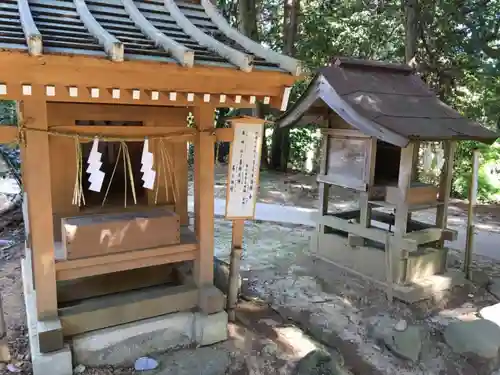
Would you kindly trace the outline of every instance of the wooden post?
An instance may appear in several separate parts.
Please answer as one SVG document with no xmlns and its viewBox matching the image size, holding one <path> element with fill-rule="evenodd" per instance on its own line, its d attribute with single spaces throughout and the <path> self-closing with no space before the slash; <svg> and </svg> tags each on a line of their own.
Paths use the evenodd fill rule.
<svg viewBox="0 0 500 375">
<path fill-rule="evenodd" d="M 456 146 L 456 141 L 446 141 L 444 144 L 444 156 L 445 160 L 440 178 L 438 201 L 442 204 L 438 206 L 436 216 L 436 227 L 443 229 L 446 229 L 447 223 L 448 208 L 450 196 L 453 173 L 454 157 Z M 444 243 L 444 239 L 441 239 L 438 244 L 439 247 L 443 247 Z"/>
<path fill-rule="evenodd" d="M 475 210 L 477 202 L 478 179 L 479 167 L 479 158 L 480 154 L 478 150 L 473 150 L 472 170 L 469 188 L 469 194 L 467 231 L 466 238 L 466 244 L 464 264 L 464 270 L 467 279 L 470 279 L 470 268 L 472 260 L 472 256 L 474 247 L 475 227 L 474 221 L 475 217 Z"/>
<path fill-rule="evenodd" d="M 414 147 L 414 143 L 410 142 L 406 147 L 401 149 L 401 153 L 398 182 L 399 196 L 399 200 L 396 206 L 394 234 L 396 237 L 401 238 L 407 233 L 408 213 L 407 195 L 411 184 L 412 178 Z M 401 278 L 403 273 L 401 269 L 401 259 L 402 249 L 391 247 L 390 264 L 393 266 L 385 270 L 391 273 L 386 276 L 398 284 L 404 281 Z M 394 279 L 394 267 L 398 267 L 396 274 L 400 276 L 395 280 Z"/>
<path fill-rule="evenodd" d="M 227 303 L 227 307 L 228 317 L 230 321 L 235 321 L 235 308 L 237 303 L 238 293 L 238 287 L 240 264 L 242 251 L 244 227 L 245 220 L 233 220 L 232 237 L 232 245 L 230 259 L 230 264 L 228 288 Z"/>
<path fill-rule="evenodd" d="M 324 216 L 328 213 L 329 191 L 330 185 L 323 182 L 319 182 L 319 210 L 320 214 Z M 325 175 L 326 173 L 328 160 L 328 156 L 329 138 L 328 133 L 323 135 L 321 151 L 320 168 L 319 175 Z M 324 225 L 319 224 L 321 225 L 317 225 L 317 234 L 324 234 Z"/>
<path fill-rule="evenodd" d="M 57 307 L 53 228 L 50 161 L 48 127 L 46 102 L 36 97 L 34 92 L 33 97 L 24 99 L 20 104 L 19 113 L 19 121 L 23 121 L 26 127 L 41 130 L 39 131 L 26 131 L 26 145 L 24 155 L 24 178 L 27 182 L 28 211 L 31 235 L 31 243 L 33 255 L 34 283 L 36 294 L 37 316 L 39 320 L 57 318 Z"/>
<path fill-rule="evenodd" d="M 0 362 L 9 362 L 11 358 L 9 348 L 8 349 L 7 331 L 4 316 L 2 300 L 1 294 L 0 296 Z"/>
<path fill-rule="evenodd" d="M 359 205 L 360 211 L 360 224 L 366 227 L 370 227 L 371 223 L 371 207 L 369 203 L 369 190 L 373 187 L 374 183 L 375 171 L 376 153 L 377 149 L 377 138 L 370 138 L 369 148 L 367 154 L 368 159 L 367 160 L 365 176 L 365 180 L 368 187 L 368 191 L 360 193 Z"/>
<path fill-rule="evenodd" d="M 211 130 L 214 128 L 214 108 L 210 106 L 202 106 L 194 108 L 194 121 L 199 131 L 196 136 L 194 157 L 195 159 L 194 178 L 195 182 L 194 186 L 195 202 L 195 223 L 196 233 L 199 244 L 200 250 L 195 262 L 194 271 L 194 280 L 198 287 L 202 288 L 213 285 L 214 230 L 214 146 L 215 136 Z"/>
</svg>

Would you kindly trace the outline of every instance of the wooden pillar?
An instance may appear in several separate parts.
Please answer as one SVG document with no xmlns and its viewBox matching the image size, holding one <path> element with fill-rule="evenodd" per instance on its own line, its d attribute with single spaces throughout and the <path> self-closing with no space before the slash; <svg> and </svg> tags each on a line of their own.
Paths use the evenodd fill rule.
<svg viewBox="0 0 500 375">
<path fill-rule="evenodd" d="M 371 207 L 369 203 L 369 193 L 372 188 L 374 184 L 375 170 L 376 155 L 377 145 L 377 138 L 371 138 L 369 142 L 369 147 L 367 151 L 367 156 L 368 158 L 366 166 L 367 170 L 366 169 L 365 180 L 367 184 L 367 191 L 360 193 L 359 205 L 360 211 L 360 224 L 366 227 L 370 227 L 371 223 Z"/>
<path fill-rule="evenodd" d="M 51 171 L 48 128 L 47 105 L 43 97 L 44 93 L 42 87 L 33 87 L 33 96 L 27 97 L 19 103 L 18 114 L 19 121 L 27 128 L 35 129 L 37 130 L 26 130 L 26 143 L 22 161 L 24 165 L 24 179 L 27 183 L 26 187 L 27 207 L 29 222 L 31 251 L 27 252 L 27 256 L 31 253 L 31 261 L 34 278 L 34 284 L 36 304 L 37 334 L 40 351 L 44 353 L 58 350 L 63 347 L 63 337 L 62 328 L 58 316 L 54 251 L 54 242 L 51 182 Z M 32 310 L 27 314 L 35 314 Z"/>
<path fill-rule="evenodd" d="M 408 213 L 407 195 L 412 179 L 413 163 L 414 147 L 414 143 L 410 142 L 407 147 L 401 149 L 401 153 L 398 182 L 399 200 L 396 207 L 395 222 L 395 235 L 399 236 L 403 236 L 407 233 Z"/>
<path fill-rule="evenodd" d="M 437 209 L 436 218 L 436 225 L 438 228 L 445 229 L 447 225 L 448 208 L 451 190 L 452 180 L 453 174 L 454 158 L 456 147 L 456 141 L 444 141 L 444 157 L 445 161 L 442 170 L 440 178 L 438 200 L 440 204 Z M 439 242 L 439 247 L 443 247 L 444 243 L 443 238 Z"/>
<path fill-rule="evenodd" d="M 468 215 L 467 228 L 466 245 L 464 263 L 464 271 L 467 279 L 471 280 L 471 274 L 470 270 L 472 261 L 472 257 L 474 249 L 475 225 L 474 221 L 475 219 L 475 213 L 477 202 L 478 179 L 479 169 L 479 150 L 474 150 L 473 152 L 472 171 L 469 185 L 468 204 Z"/>
<path fill-rule="evenodd" d="M 37 295 L 37 311 L 38 319 L 57 317 L 56 281 L 55 276 L 53 225 L 49 142 L 47 114 L 47 108 L 45 100 L 34 97 L 24 99 L 20 104 L 19 120 L 24 122 L 26 127 L 41 130 L 39 131 L 26 131 L 26 146 L 24 154 L 25 178 L 27 185 L 28 210 L 31 234 L 31 243 L 33 255 L 34 282 Z"/>
<path fill-rule="evenodd" d="M 401 153 L 398 182 L 399 198 L 396 208 L 394 232 L 394 236 L 401 238 L 407 233 L 408 215 L 407 195 L 412 181 L 412 179 L 414 148 L 414 143 L 410 142 L 406 147 L 401 149 Z M 402 266 L 400 261 L 402 258 L 402 249 L 398 247 L 394 247 L 385 245 L 390 248 L 390 254 L 386 254 L 386 263 L 389 265 L 387 269 L 387 280 L 391 279 L 398 283 L 404 282 L 404 266 Z M 392 295 L 392 293 L 388 291 L 388 295 Z"/>
<path fill-rule="evenodd" d="M 210 130 L 214 128 L 214 120 L 215 112 L 212 106 L 202 105 L 194 108 L 194 121 L 199 132 L 196 136 L 194 155 L 195 162 L 194 169 L 195 218 L 195 223 L 196 233 L 200 249 L 199 253 L 195 262 L 194 273 L 194 280 L 199 288 L 212 285 L 213 281 L 214 232 L 214 149 L 215 135 Z"/>
</svg>

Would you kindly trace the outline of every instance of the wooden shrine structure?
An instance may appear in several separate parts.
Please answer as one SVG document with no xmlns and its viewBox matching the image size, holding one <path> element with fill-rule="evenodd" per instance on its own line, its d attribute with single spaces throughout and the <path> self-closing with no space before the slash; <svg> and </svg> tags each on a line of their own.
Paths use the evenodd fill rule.
<svg viewBox="0 0 500 375">
<path fill-rule="evenodd" d="M 321 126 L 323 137 L 320 170 L 317 179 L 319 186 L 319 211 L 314 217 L 317 227 L 311 243 L 312 253 L 350 271 L 358 274 L 387 289 L 390 294 L 408 301 L 414 301 L 429 296 L 430 292 L 449 286 L 445 278 L 439 276 L 445 274 L 447 253 L 444 242 L 455 238 L 457 234 L 447 228 L 447 213 L 452 180 L 453 161 L 457 140 L 474 140 L 491 144 L 497 139 L 498 135 L 461 116 L 454 110 L 440 101 L 409 66 L 342 58 L 338 58 L 317 73 L 304 95 L 277 121 L 280 127 L 298 126 L 315 123 Z M 444 152 L 439 185 L 421 182 L 417 171 L 419 159 L 423 157 L 419 150 L 424 142 L 439 142 Z M 332 213 L 328 207 L 330 186 L 345 188 L 359 193 L 359 209 Z M 413 220 L 412 212 L 431 208 L 436 210 L 436 223 L 432 225 Z"/>
<path fill-rule="evenodd" d="M 218 107 L 253 108 L 258 100 L 279 108 L 287 102 L 289 90 L 301 72 L 297 61 L 264 48 L 232 29 L 209 0 L 186 1 L 166 0 L 3 0 L 0 5 L 0 100 L 13 100 L 18 102 L 18 126 L 0 126 L 1 143 L 18 142 L 21 148 L 23 185 L 25 194 L 26 258 L 33 272 L 33 288 L 24 285 L 36 301 L 36 324 L 39 349 L 42 353 L 55 351 L 63 347 L 63 339 L 85 332 L 179 311 L 198 309 L 207 314 L 223 310 L 223 297 L 213 286 L 214 224 L 214 142 L 231 142 L 233 138 L 232 128 L 214 129 L 215 111 Z M 194 233 L 188 227 L 188 142 L 194 143 Z M 156 175 L 153 189 L 143 188 L 144 146 L 147 139 Z M 176 265 L 186 261 L 195 263 L 189 278 L 176 276 Z"/>
</svg>

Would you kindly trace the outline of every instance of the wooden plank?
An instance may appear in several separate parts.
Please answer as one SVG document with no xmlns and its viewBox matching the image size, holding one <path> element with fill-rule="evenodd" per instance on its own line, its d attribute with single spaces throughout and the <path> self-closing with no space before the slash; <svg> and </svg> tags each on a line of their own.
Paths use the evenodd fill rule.
<svg viewBox="0 0 500 375">
<path fill-rule="evenodd" d="M 250 74 L 232 68 L 199 66 L 187 69 L 174 63 L 163 63 L 140 61 L 128 61 L 124 64 L 117 64 L 105 59 L 83 56 L 45 55 L 35 59 L 21 52 L 10 51 L 1 53 L 0 66 L 8 92 L 6 99 L 17 99 L 9 89 L 10 85 L 19 86 L 19 82 L 27 82 L 31 84 L 52 85 L 114 88 L 119 81 L 121 89 L 139 89 L 148 90 L 155 89 L 159 91 L 204 93 L 234 95 L 254 95 L 259 96 L 282 97 L 283 86 L 291 86 L 299 78 L 279 72 L 271 71 L 255 71 Z"/>
<path fill-rule="evenodd" d="M 158 265 L 175 263 L 195 260 L 197 256 L 197 251 L 192 250 L 173 253 L 142 257 L 135 259 L 130 259 L 107 264 L 101 264 L 91 265 L 79 268 L 72 268 L 57 270 L 57 280 L 72 280 L 85 277 L 93 276 L 128 270 L 155 266 Z"/>
<path fill-rule="evenodd" d="M 423 230 L 415 231 L 411 232 L 404 235 L 404 239 L 410 239 L 420 245 L 432 242 L 438 241 L 442 238 L 443 234 L 442 229 L 438 228 L 428 228 Z"/>
<path fill-rule="evenodd" d="M 58 281 L 57 286 L 57 294 L 59 306 L 64 303 L 105 295 L 139 289 L 168 283 L 174 281 L 173 269 L 173 265 L 169 264 L 155 266 L 99 275 L 79 279 Z"/>
<path fill-rule="evenodd" d="M 447 226 L 448 208 L 450 197 L 453 174 L 454 157 L 456 146 L 456 141 L 444 141 L 444 157 L 445 161 L 442 170 L 440 178 L 438 200 L 442 205 L 438 206 L 436 217 L 436 226 L 444 230 Z M 442 247 L 445 243 L 441 240 L 438 246 Z"/>
<path fill-rule="evenodd" d="M 16 125 L 0 125 L 0 144 L 6 144 L 13 143 L 17 141 L 18 131 L 18 129 Z"/>
<path fill-rule="evenodd" d="M 319 182 L 342 187 L 352 189 L 359 191 L 368 191 L 368 186 L 365 181 L 355 179 L 344 176 L 332 175 L 318 175 L 317 180 Z"/>
<path fill-rule="evenodd" d="M 177 245 L 173 245 L 157 247 L 150 249 L 143 249 L 139 250 L 100 256 L 66 261 L 58 261 L 56 264 L 57 271 L 75 268 L 80 268 L 95 265 L 101 265 L 130 260 L 135 260 L 146 257 L 152 257 L 167 254 L 173 254 L 183 252 L 195 251 L 198 249 L 196 241 L 191 234 L 186 234 L 186 228 L 181 228 L 181 243 Z M 61 253 L 60 244 L 56 244 L 55 248 L 56 258 L 61 259 L 60 253 Z"/>
<path fill-rule="evenodd" d="M 58 309 L 63 329 L 64 336 L 73 336 L 81 333 L 149 318 L 175 312 L 189 310 L 195 307 L 198 301 L 198 290 L 193 286 L 184 285 L 170 287 L 160 286 L 134 291 L 121 293 L 110 296 L 95 297 L 75 305 Z"/>
<path fill-rule="evenodd" d="M 195 208 L 196 232 L 199 243 L 200 252 L 196 260 L 193 274 L 195 283 L 200 287 L 213 284 L 214 229 L 214 144 L 215 136 L 205 130 L 211 130 L 214 126 L 214 108 L 210 106 L 195 107 L 194 114 L 194 121 L 199 131 L 195 145 Z"/>
<path fill-rule="evenodd" d="M 354 234 L 373 241 L 384 244 L 385 242 L 385 237 L 388 232 L 385 230 L 372 227 L 373 228 L 367 228 L 359 224 L 351 222 L 347 220 L 330 215 L 326 216 L 323 216 L 318 213 L 312 214 L 312 219 L 318 224 L 326 225 L 338 230 Z M 412 251 L 416 251 L 418 247 L 417 243 L 411 239 L 399 238 L 389 233 L 391 246 L 400 248 L 404 250 Z"/>
<path fill-rule="evenodd" d="M 23 163 L 25 167 L 23 177 L 28 181 L 27 188 L 28 206 L 33 257 L 34 282 L 36 293 L 37 316 L 38 320 L 57 318 L 57 306 L 56 279 L 54 257 L 54 244 L 52 212 L 50 155 L 48 134 L 43 131 L 48 129 L 47 114 L 47 107 L 45 101 L 39 99 L 41 87 L 33 87 L 33 96 L 24 100 L 19 104 L 18 113 L 19 122 L 25 121 L 25 125 L 42 131 L 30 131 L 26 132 L 26 148 Z"/>
<path fill-rule="evenodd" d="M 353 129 L 328 128 L 324 128 L 326 129 L 321 129 L 321 134 L 329 136 L 335 138 L 356 138 L 365 139 L 370 138 L 370 136 L 365 134 L 360 131 Z"/>
<path fill-rule="evenodd" d="M 154 209 L 107 214 L 99 214 L 62 218 L 62 241 L 63 249 L 68 260 L 99 256 L 116 253 L 128 252 L 141 249 L 168 246 L 179 244 L 180 240 L 180 217 L 175 213 L 162 207 Z"/>
<path fill-rule="evenodd" d="M 151 105 L 145 110 L 143 106 L 137 105 L 126 105 L 118 106 L 115 104 L 109 104 L 67 103 L 53 102 L 48 104 L 49 118 L 49 127 L 58 126 L 75 126 L 75 120 L 96 121 L 114 121 L 118 122 L 131 121 L 143 122 L 143 126 L 148 122 L 152 122 L 154 126 L 164 128 L 165 133 L 169 131 L 168 129 L 177 127 L 181 130 L 187 127 L 187 119 L 189 112 L 189 108 L 166 107 Z M 56 120 L 61 113 L 65 114 L 64 119 L 69 123 L 63 123 L 62 120 Z M 147 130 L 143 129 L 143 131 L 161 131 L 148 128 Z M 78 125 L 78 129 L 84 129 L 85 126 Z M 125 128 L 113 126 L 114 129 Z M 95 129 L 94 125 L 90 126 Z M 130 129 L 130 126 L 125 127 Z"/>
</svg>

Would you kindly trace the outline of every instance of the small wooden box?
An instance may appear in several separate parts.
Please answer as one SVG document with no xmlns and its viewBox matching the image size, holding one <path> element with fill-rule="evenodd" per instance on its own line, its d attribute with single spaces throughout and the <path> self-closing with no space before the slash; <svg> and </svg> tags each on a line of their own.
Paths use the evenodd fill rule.
<svg viewBox="0 0 500 375">
<path fill-rule="evenodd" d="M 138 212 L 129 212 L 106 214 L 92 214 L 83 216 L 62 218 L 62 243 L 67 260 L 104 255 L 108 254 L 166 246 L 180 243 L 180 219 L 177 214 L 165 208 L 150 209 Z"/>
<path fill-rule="evenodd" d="M 431 203 L 437 201 L 438 188 L 432 185 L 422 184 L 419 183 L 411 186 L 408 191 L 407 198 L 405 203 L 409 205 L 413 205 Z M 402 198 L 398 187 L 394 186 L 386 186 L 386 192 L 385 201 L 392 204 L 398 204 Z"/>
</svg>

